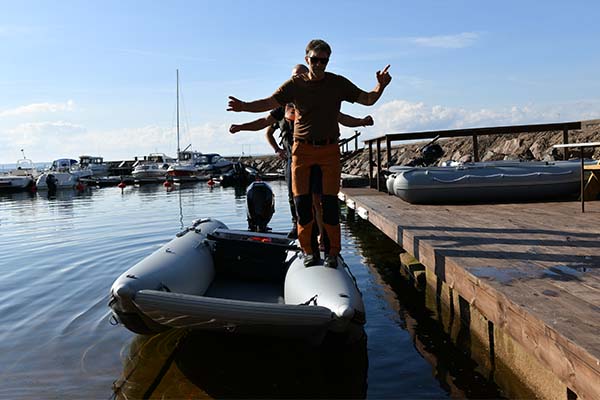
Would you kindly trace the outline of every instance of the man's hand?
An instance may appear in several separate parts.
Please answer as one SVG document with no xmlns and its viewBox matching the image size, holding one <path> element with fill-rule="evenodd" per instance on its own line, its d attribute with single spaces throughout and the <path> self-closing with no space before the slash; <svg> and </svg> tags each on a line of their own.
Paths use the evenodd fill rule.
<svg viewBox="0 0 600 400">
<path fill-rule="evenodd" d="M 232 124 L 229 129 L 229 132 L 232 134 L 234 134 L 242 130 L 240 125 Z"/>
<path fill-rule="evenodd" d="M 361 125 L 364 126 L 372 126 L 374 123 L 373 118 L 369 115 L 362 119 L 362 121 Z"/>
<path fill-rule="evenodd" d="M 228 106 L 227 111 L 232 111 L 236 112 L 245 111 L 244 107 L 245 103 L 242 101 L 232 96 L 229 96 Z"/>
<path fill-rule="evenodd" d="M 376 77 L 378 82 L 382 88 L 384 88 L 390 83 L 392 78 L 390 76 L 388 71 L 390 67 L 389 63 L 382 71 L 377 71 L 376 73 Z"/>
</svg>

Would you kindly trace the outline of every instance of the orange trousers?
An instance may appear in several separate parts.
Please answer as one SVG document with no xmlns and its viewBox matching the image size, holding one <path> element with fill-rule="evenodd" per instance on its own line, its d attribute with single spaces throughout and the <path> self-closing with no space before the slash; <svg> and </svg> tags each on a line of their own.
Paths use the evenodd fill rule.
<svg viewBox="0 0 600 400">
<path fill-rule="evenodd" d="M 300 246 L 305 253 L 309 254 L 316 253 L 317 250 L 312 242 L 313 232 L 316 226 L 313 210 L 312 190 L 316 183 L 311 181 L 311 170 L 315 165 L 321 168 L 322 181 L 318 185 L 322 191 L 321 201 L 323 210 L 323 226 L 329 241 L 328 252 L 331 256 L 339 254 L 341 247 L 341 234 L 339 222 L 339 205 L 337 197 L 340 188 L 341 168 L 339 147 L 337 143 L 320 146 L 316 146 L 306 143 L 294 142 L 292 149 L 292 189 L 296 206 L 298 235 Z"/>
</svg>

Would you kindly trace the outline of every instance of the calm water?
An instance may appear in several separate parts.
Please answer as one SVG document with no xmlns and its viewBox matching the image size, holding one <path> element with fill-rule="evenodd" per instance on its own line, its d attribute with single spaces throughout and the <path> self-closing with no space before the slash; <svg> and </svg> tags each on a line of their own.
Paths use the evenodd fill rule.
<svg viewBox="0 0 600 400">
<path fill-rule="evenodd" d="M 153 337 L 138 336 L 121 327 L 109 324 L 108 291 L 113 281 L 124 271 L 171 239 L 174 234 L 197 218 L 210 216 L 220 219 L 231 228 L 246 229 L 245 191 L 231 188 L 209 188 L 203 183 L 168 191 L 160 185 L 138 187 L 90 189 L 83 193 L 64 191 L 49 199 L 47 193 L 0 195 L 0 389 L 0 398 L 102 398 L 315 397 L 399 398 L 422 399 L 461 397 L 469 398 L 498 397 L 497 388 L 475 372 L 476 367 L 463 352 L 449 345 L 449 340 L 425 308 L 419 294 L 397 274 L 399 248 L 367 223 L 352 219 L 343 221 L 343 255 L 357 279 L 364 296 L 367 311 L 366 340 L 350 346 L 337 346 L 333 340 L 318 348 L 312 348 L 298 342 L 259 338 L 240 338 L 173 330 Z M 291 227 L 284 182 L 273 182 L 277 211 L 270 226 L 277 231 L 286 231 Z"/>
</svg>

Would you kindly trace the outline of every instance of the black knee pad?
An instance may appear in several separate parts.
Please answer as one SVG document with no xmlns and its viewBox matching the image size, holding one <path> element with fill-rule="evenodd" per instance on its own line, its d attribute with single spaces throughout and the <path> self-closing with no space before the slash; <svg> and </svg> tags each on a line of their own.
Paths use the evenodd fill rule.
<svg viewBox="0 0 600 400">
<path fill-rule="evenodd" d="M 337 196 L 329 195 L 322 195 L 321 200 L 323 212 L 323 222 L 330 225 L 335 225 L 339 224 L 339 205 L 338 201 Z"/>
<path fill-rule="evenodd" d="M 309 223 L 313 220 L 312 203 L 312 198 L 311 194 L 305 194 L 307 195 L 302 195 L 294 197 L 296 208 L 296 212 L 298 219 L 298 223 L 301 225 L 305 225 Z"/>
</svg>

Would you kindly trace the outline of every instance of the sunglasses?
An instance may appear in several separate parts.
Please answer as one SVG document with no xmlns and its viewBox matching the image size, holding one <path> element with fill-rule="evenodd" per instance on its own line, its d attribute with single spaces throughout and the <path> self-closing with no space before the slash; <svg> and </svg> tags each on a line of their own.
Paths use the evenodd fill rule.
<svg viewBox="0 0 600 400">
<path fill-rule="evenodd" d="M 312 56 L 313 57 L 309 57 L 309 61 L 310 60 L 312 64 L 320 63 L 324 65 L 328 64 L 329 58 L 316 57 Z"/>
</svg>

